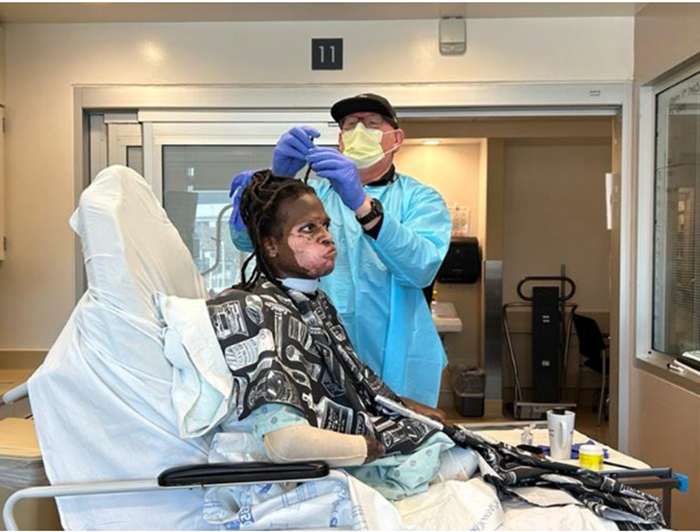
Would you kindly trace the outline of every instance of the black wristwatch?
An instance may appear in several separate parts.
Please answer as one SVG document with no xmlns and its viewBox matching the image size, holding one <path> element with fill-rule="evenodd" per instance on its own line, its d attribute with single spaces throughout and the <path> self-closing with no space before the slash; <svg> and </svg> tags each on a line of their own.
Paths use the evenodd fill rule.
<svg viewBox="0 0 700 532">
<path fill-rule="evenodd" d="M 371 202 L 371 209 L 369 213 L 362 217 L 355 217 L 360 225 L 364 226 L 370 223 L 378 218 L 383 215 L 383 207 L 380 201 L 372 197 Z"/>
</svg>

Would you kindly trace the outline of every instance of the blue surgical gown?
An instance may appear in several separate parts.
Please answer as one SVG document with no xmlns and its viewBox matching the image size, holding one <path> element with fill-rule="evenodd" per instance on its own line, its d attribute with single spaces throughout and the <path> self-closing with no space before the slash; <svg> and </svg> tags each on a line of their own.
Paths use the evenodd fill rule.
<svg viewBox="0 0 700 532">
<path fill-rule="evenodd" d="M 365 234 L 355 217 L 355 213 L 346 207 L 325 178 L 310 181 L 331 219 L 331 231 L 338 248 L 338 255 L 334 272 L 320 280 L 320 288 L 326 292 L 336 306 L 358 354 L 397 394 L 430 406 L 437 406 L 441 376 L 447 360 L 422 289 L 432 283 L 449 247 L 451 232 L 451 222 L 444 200 L 437 191 L 409 176 L 397 173 L 395 181 L 385 186 L 365 186 L 365 192 L 382 203 L 385 214 L 377 240 Z M 236 232 L 232 228 L 232 238 L 237 248 L 246 251 L 253 249 L 246 231 Z"/>
</svg>

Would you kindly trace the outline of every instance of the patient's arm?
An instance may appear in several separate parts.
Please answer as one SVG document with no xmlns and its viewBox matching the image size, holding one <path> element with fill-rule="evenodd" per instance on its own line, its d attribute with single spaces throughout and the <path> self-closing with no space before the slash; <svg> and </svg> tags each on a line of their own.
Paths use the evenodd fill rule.
<svg viewBox="0 0 700 532">
<path fill-rule="evenodd" d="M 447 425 L 447 420 L 446 413 L 442 410 L 430 407 L 416 402 L 404 397 L 401 397 L 401 401 L 409 408 L 420 414 L 430 417 L 435 419 L 444 425 Z"/>
<path fill-rule="evenodd" d="M 385 450 L 383 445 L 376 439 L 359 435 L 344 434 L 309 426 L 296 425 L 283 428 L 267 433 L 264 438 L 264 444 L 267 456 L 273 463 L 282 463 L 312 461 L 318 460 L 326 462 L 329 466 L 334 467 L 356 466 L 368 463 L 384 455 Z"/>
</svg>

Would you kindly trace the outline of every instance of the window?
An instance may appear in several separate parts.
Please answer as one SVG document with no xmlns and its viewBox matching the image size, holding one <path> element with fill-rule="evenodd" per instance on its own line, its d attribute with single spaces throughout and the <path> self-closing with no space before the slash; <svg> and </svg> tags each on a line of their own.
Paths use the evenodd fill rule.
<svg viewBox="0 0 700 532">
<path fill-rule="evenodd" d="M 132 168 L 147 180 L 188 248 L 210 294 L 214 294 L 240 281 L 240 268 L 247 255 L 234 247 L 230 237 L 228 221 L 231 213 L 229 191 L 232 178 L 242 170 L 269 167 L 275 144 L 281 135 L 295 124 L 307 123 L 321 131 L 323 138 L 316 141 L 318 145 L 337 146 L 338 127 L 318 119 L 327 117 L 327 112 L 314 114 L 306 112 L 299 114 L 272 113 L 208 112 L 132 111 L 116 113 L 93 112 L 90 117 L 90 167 L 92 176 L 108 165 L 119 164 Z"/>
<path fill-rule="evenodd" d="M 228 221 L 231 215 L 229 192 L 232 178 L 243 170 L 269 167 L 276 142 L 294 123 L 276 122 L 256 122 L 248 118 L 242 122 L 181 122 L 182 116 L 177 115 L 178 122 L 143 122 L 144 137 L 143 141 L 144 175 L 162 200 L 165 210 L 182 237 L 204 279 L 206 288 L 212 295 L 239 282 L 241 265 L 248 255 L 236 249 L 231 240 Z M 324 144 L 333 145 L 337 138 L 337 128 L 322 124 L 311 124 L 324 132 Z"/>
<path fill-rule="evenodd" d="M 652 346 L 654 350 L 676 356 L 688 351 L 700 349 L 700 196 L 700 172 L 698 164 L 700 160 L 700 72 L 657 93 L 655 99 L 656 117 L 654 175 L 653 307 Z M 645 215 L 640 209 L 640 217 Z"/>
<path fill-rule="evenodd" d="M 127 146 L 126 151 L 126 166 L 133 169 L 139 174 L 143 175 L 143 148 L 140 146 Z"/>
<path fill-rule="evenodd" d="M 191 253 L 198 269 L 204 276 L 206 287 L 212 293 L 216 293 L 240 281 L 240 266 L 245 256 L 234 247 L 229 234 L 228 220 L 231 214 L 229 192 L 232 177 L 245 169 L 269 167 L 274 146 L 212 145 L 164 145 L 162 149 L 163 163 L 163 205 L 171 221 L 177 229 Z"/>
</svg>

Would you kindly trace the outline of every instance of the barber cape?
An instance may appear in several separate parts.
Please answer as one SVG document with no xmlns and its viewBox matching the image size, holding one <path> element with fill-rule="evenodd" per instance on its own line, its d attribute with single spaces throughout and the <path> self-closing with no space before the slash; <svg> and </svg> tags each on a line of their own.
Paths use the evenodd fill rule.
<svg viewBox="0 0 700 532">
<path fill-rule="evenodd" d="M 288 405 L 301 411 L 312 426 L 343 433 L 375 436 L 387 447 L 387 453 L 411 454 L 436 431 L 421 422 L 384 411 L 375 401 L 377 394 L 395 400 L 399 399 L 369 367 L 359 360 L 333 305 L 322 290 L 310 295 L 260 279 L 250 292 L 232 289 L 207 303 L 210 319 L 234 381 L 231 405 L 238 420 L 246 419 L 256 408 L 273 403 Z M 506 444 L 488 441 L 476 434 L 465 430 L 459 430 L 450 436 L 457 445 L 477 451 L 482 479 L 495 487 L 501 499 L 520 499 L 536 506 L 551 507 L 551 496 L 558 500 L 554 505 L 565 505 L 577 501 L 601 517 L 614 521 L 620 529 L 629 530 L 663 528 L 665 524 L 656 498 L 603 475 L 571 465 L 540 459 Z M 547 488 L 551 494 L 545 503 L 539 488 Z"/>
<path fill-rule="evenodd" d="M 309 295 L 296 290 L 280 287 L 262 277 L 249 293 L 231 288 L 207 303 L 211 323 L 234 379 L 232 403 L 237 419 L 245 419 L 257 408 L 273 403 L 294 407 L 304 415 L 312 426 L 343 433 L 372 436 L 380 440 L 390 453 L 410 454 L 436 431 L 430 427 L 413 419 L 391 416 L 373 400 L 378 394 L 394 400 L 400 400 L 370 368 L 359 359 L 347 337 L 347 333 L 333 305 L 322 291 Z"/>
</svg>

